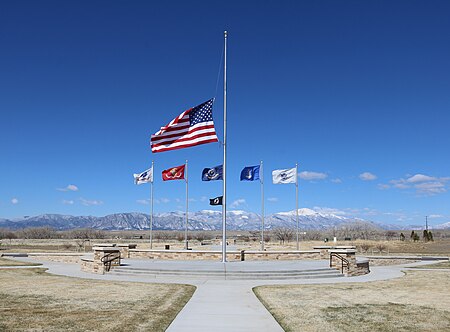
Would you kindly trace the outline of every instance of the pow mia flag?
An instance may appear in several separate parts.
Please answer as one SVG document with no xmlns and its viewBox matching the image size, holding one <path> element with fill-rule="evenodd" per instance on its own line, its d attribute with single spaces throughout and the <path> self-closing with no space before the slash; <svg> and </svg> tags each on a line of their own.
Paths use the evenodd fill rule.
<svg viewBox="0 0 450 332">
<path fill-rule="evenodd" d="M 223 205 L 223 196 L 221 196 L 214 198 L 210 199 L 210 205 Z"/>
<path fill-rule="evenodd" d="M 206 181 L 223 180 L 223 166 L 221 165 L 210 168 L 207 168 L 203 169 L 202 174 L 202 181 Z"/>
</svg>

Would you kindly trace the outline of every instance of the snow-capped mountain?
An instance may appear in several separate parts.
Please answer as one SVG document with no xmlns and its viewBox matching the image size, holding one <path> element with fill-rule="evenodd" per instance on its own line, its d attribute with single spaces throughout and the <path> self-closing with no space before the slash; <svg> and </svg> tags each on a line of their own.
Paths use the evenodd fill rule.
<svg viewBox="0 0 450 332">
<path fill-rule="evenodd" d="M 445 223 L 437 225 L 434 226 L 433 229 L 450 229 L 450 222 L 446 222 L 448 223 Z"/>
<path fill-rule="evenodd" d="M 131 213 L 118 213 L 101 217 L 85 216 L 75 216 L 52 214 L 48 214 L 11 220 L 5 219 L 0 219 L 0 227 L 16 229 L 28 227 L 37 227 L 48 226 L 60 230 L 79 228 L 92 228 L 106 230 L 141 230 L 149 228 L 149 215 L 141 213 L 133 212 Z M 368 222 L 361 219 L 339 216 L 329 213 L 323 213 L 305 208 L 298 210 L 300 228 L 306 230 L 319 230 L 347 223 L 358 222 Z M 189 213 L 189 230 L 219 230 L 222 226 L 222 218 L 221 211 L 213 210 L 204 210 Z M 260 228 L 261 222 L 261 216 L 255 213 L 237 210 L 227 211 L 227 224 L 229 230 L 256 230 Z M 185 221 L 185 212 L 167 212 L 153 215 L 153 229 L 180 230 L 184 229 Z M 265 229 L 271 229 L 282 227 L 296 227 L 296 215 L 295 211 L 281 212 L 266 216 L 265 221 Z"/>
</svg>

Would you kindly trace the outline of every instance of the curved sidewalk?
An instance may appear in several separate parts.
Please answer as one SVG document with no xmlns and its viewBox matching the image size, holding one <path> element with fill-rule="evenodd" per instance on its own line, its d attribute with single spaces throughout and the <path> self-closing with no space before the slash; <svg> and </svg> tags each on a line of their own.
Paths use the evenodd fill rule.
<svg viewBox="0 0 450 332">
<path fill-rule="evenodd" d="M 82 272 L 79 265 L 42 261 L 37 261 L 43 264 L 42 267 L 47 268 L 49 273 L 66 276 L 92 279 L 116 281 L 126 281 L 156 283 L 172 283 L 191 284 L 198 287 L 192 298 L 180 312 L 167 330 L 172 332 L 183 331 L 213 331 L 217 332 L 242 331 L 284 331 L 273 317 L 259 301 L 251 289 L 256 286 L 280 284 L 323 284 L 365 282 L 390 279 L 403 276 L 402 269 L 414 266 L 430 264 L 430 262 L 421 262 L 396 266 L 372 267 L 370 274 L 356 277 L 324 278 L 273 280 L 222 280 L 202 278 L 171 277 L 162 279 L 158 279 L 147 276 L 114 275 L 110 274 L 98 275 Z M 271 261 L 266 261 L 267 269 L 270 269 Z M 21 261 L 30 261 L 30 259 L 20 258 Z M 217 262 L 209 262 L 213 265 L 217 267 Z M 169 262 L 170 266 L 173 267 L 174 262 Z M 208 262 L 203 262 L 207 266 Z M 234 263 L 224 263 L 229 265 Z"/>
</svg>

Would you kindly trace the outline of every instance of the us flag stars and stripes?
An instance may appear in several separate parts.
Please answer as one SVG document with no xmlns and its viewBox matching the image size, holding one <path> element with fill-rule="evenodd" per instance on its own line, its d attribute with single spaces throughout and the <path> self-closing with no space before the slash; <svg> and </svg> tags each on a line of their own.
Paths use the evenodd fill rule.
<svg viewBox="0 0 450 332">
<path fill-rule="evenodd" d="M 185 111 L 153 135 L 151 137 L 151 148 L 153 153 L 185 148 L 218 141 L 214 126 L 212 114 L 212 108 L 214 99 L 211 99 L 197 106 Z"/>
</svg>

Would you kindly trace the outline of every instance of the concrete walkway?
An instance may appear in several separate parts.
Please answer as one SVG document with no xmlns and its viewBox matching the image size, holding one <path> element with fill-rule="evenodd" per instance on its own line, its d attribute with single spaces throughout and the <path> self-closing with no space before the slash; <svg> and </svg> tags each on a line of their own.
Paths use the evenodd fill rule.
<svg viewBox="0 0 450 332">
<path fill-rule="evenodd" d="M 49 273 L 65 276 L 116 281 L 127 281 L 157 283 L 170 283 L 191 284 L 198 287 L 191 299 L 168 328 L 169 332 L 190 331 L 238 332 L 243 331 L 284 331 L 271 315 L 259 301 L 251 289 L 256 286 L 280 284 L 321 284 L 357 282 L 366 282 L 396 278 L 404 275 L 402 270 L 409 267 L 431 264 L 437 262 L 419 262 L 394 266 L 376 267 L 371 267 L 371 273 L 363 276 L 334 278 L 286 280 L 215 280 L 204 278 L 197 278 L 175 277 L 160 279 L 143 275 L 98 275 L 82 272 L 79 265 L 43 261 L 27 258 L 15 258 L 16 260 L 38 262 L 44 264 L 40 267 L 48 268 Z M 271 262 L 264 262 L 269 270 Z M 173 267 L 174 262 L 168 262 L 169 267 Z M 216 266 L 218 262 L 211 262 L 211 266 Z M 225 263 L 231 268 L 233 263 Z"/>
</svg>

